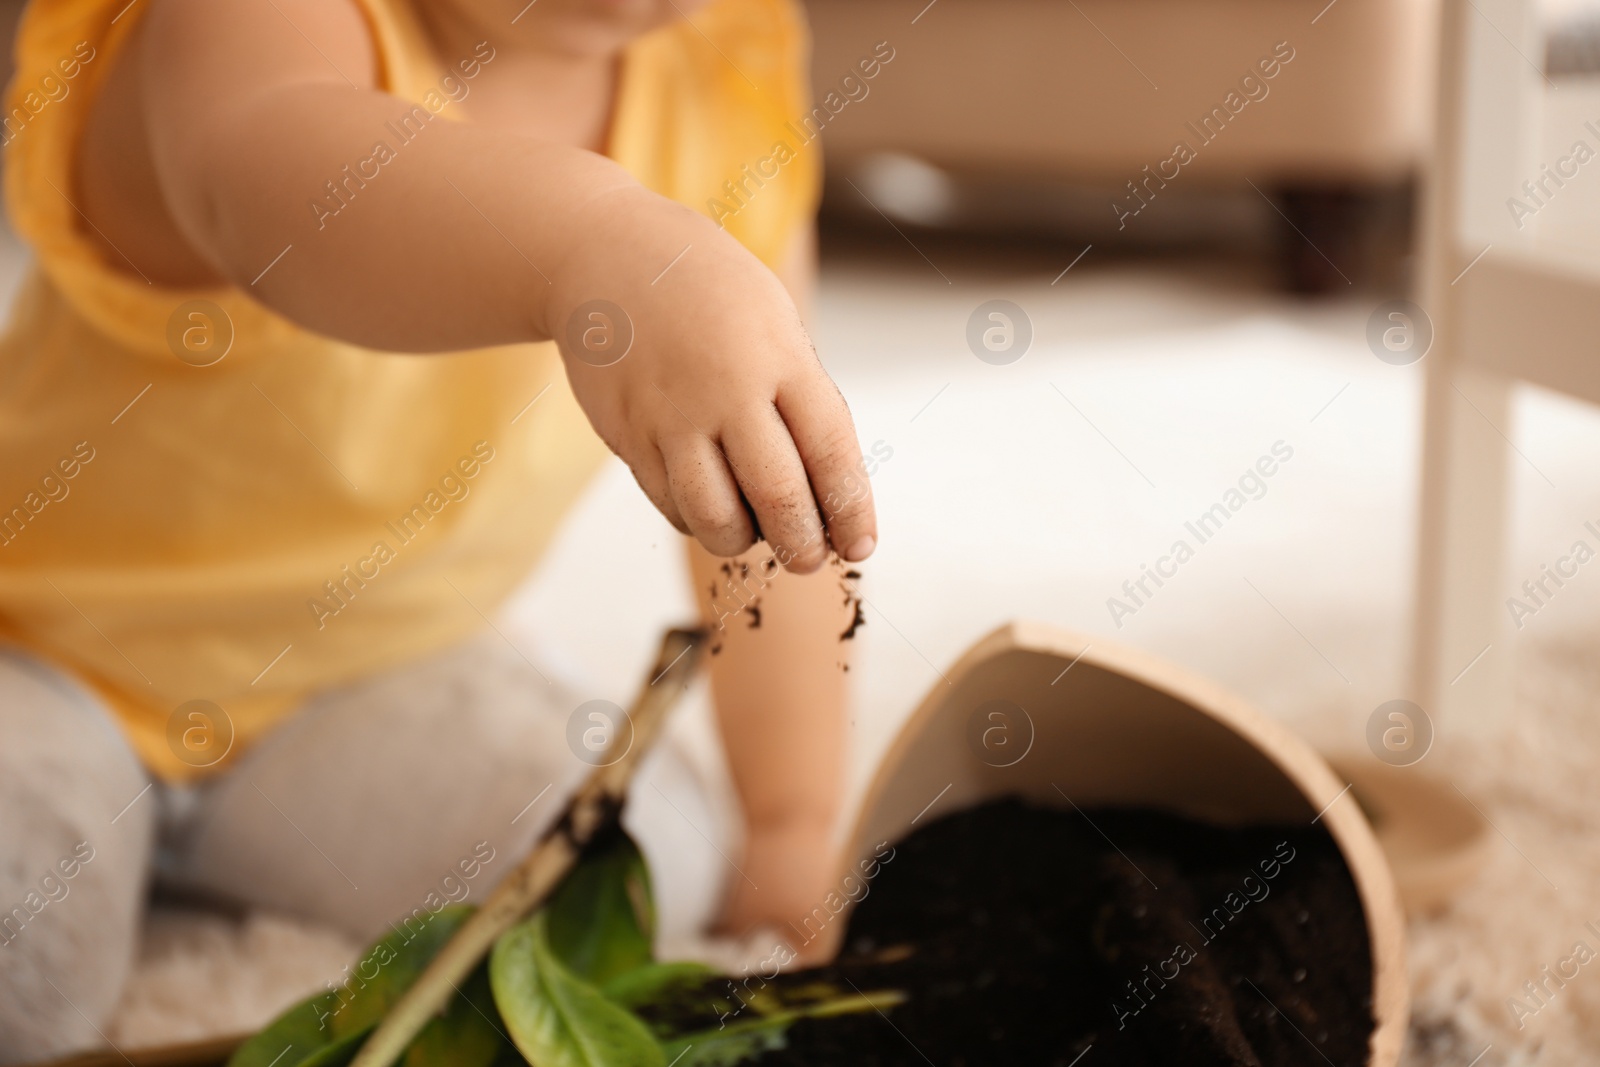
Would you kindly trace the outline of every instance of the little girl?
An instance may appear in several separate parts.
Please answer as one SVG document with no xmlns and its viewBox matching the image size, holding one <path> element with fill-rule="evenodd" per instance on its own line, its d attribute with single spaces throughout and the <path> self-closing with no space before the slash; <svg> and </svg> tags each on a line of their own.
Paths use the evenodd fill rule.
<svg viewBox="0 0 1600 1067">
<path fill-rule="evenodd" d="M 628 464 L 652 504 L 700 545 L 690 554 L 701 600 L 721 582 L 717 559 L 746 553 L 763 593 L 760 628 L 712 610 L 727 626 L 711 685 L 746 828 L 743 847 L 717 846 L 717 821 L 680 764 L 656 759 L 637 789 L 631 817 L 655 868 L 669 922 L 721 894 L 677 871 L 710 863 L 729 888 L 721 919 L 734 932 L 808 913 L 827 890 L 843 733 L 839 582 L 814 573 L 831 552 L 856 562 L 875 548 L 875 517 L 850 416 L 801 325 L 819 161 L 805 147 L 719 226 L 705 216 L 752 162 L 770 157 L 786 123 L 807 113 L 804 28 L 793 0 L 41 0 L 24 14 L 3 124 L 8 210 L 35 257 L 0 352 L 0 1064 L 95 1043 L 126 979 L 147 878 L 336 925 L 367 937 L 439 896 L 482 892 L 528 846 L 587 767 L 568 723 L 590 696 L 550 682 L 491 623 L 609 447 Z"/>
</svg>

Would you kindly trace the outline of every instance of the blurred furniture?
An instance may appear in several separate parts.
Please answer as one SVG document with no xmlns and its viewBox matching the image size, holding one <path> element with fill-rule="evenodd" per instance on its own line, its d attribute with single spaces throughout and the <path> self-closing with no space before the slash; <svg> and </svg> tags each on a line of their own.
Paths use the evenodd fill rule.
<svg viewBox="0 0 1600 1067">
<path fill-rule="evenodd" d="M 1512 625 L 1506 597 L 1527 595 L 1505 573 L 1510 464 L 1528 462 L 1511 444 L 1510 394 L 1514 381 L 1524 381 L 1598 403 L 1600 395 L 1600 160 L 1580 167 L 1572 160 L 1576 141 L 1600 150 L 1600 93 L 1594 80 L 1562 81 L 1560 93 L 1543 68 L 1544 49 L 1537 9 L 1525 0 L 1445 0 L 1441 21 L 1436 157 L 1425 187 L 1420 302 L 1435 330 L 1425 364 L 1425 416 L 1413 659 L 1414 694 L 1424 708 L 1457 729 L 1505 729 L 1512 704 Z"/>
<path fill-rule="evenodd" d="M 1196 140 L 1184 123 L 1197 122 L 1283 41 L 1295 51 L 1262 101 L 1251 103 L 1213 144 L 1200 149 L 1194 177 L 1212 181 L 1377 181 L 1406 176 L 1420 159 L 1430 127 L 1432 0 L 1338 0 L 1334 3 L 1286 0 L 940 0 L 924 9 L 927 0 L 808 0 L 814 38 L 813 82 L 820 96 L 883 40 L 895 49 L 895 58 L 874 81 L 870 97 L 827 132 L 826 150 L 837 163 L 877 150 L 902 152 L 954 170 L 997 170 L 1129 180 L 1172 154 L 1175 139 Z"/>
<path fill-rule="evenodd" d="M 1438 0 L 1207 0 L 807 0 L 814 38 L 813 81 L 820 99 L 882 41 L 895 57 L 828 127 L 824 144 L 831 175 L 849 177 L 870 194 L 873 160 L 910 157 L 966 181 L 961 214 L 983 228 L 1049 231 L 1051 216 L 1071 215 L 1065 229 L 1098 242 L 1149 242 L 1162 230 L 1176 238 L 1261 231 L 1278 241 L 1294 288 L 1344 290 L 1387 229 L 1406 234 L 1409 183 L 1425 154 L 1431 127 L 1433 20 Z M 1198 127 L 1249 74 L 1267 88 L 1207 143 Z M 1171 159 L 1180 140 L 1197 153 L 1174 181 L 1150 177 Z M 1258 63 L 1282 44 L 1294 56 L 1271 80 L 1259 80 Z M 1113 203 L 1137 209 L 1143 196 L 1155 209 L 1124 225 Z M 841 183 L 834 187 L 846 207 L 856 194 Z M 915 222 L 924 220 L 884 204 L 889 215 Z"/>
</svg>

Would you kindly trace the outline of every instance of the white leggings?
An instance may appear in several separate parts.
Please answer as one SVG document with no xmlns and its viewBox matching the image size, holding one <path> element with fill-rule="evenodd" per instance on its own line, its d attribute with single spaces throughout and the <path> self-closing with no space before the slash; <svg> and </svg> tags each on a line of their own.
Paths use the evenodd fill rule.
<svg viewBox="0 0 1600 1067">
<path fill-rule="evenodd" d="M 192 791 L 152 785 L 98 699 L 79 684 L 21 652 L 0 648 L 0 1064 L 24 1062 L 99 1043 L 98 1030 L 118 1000 L 134 951 L 148 880 L 332 925 L 364 940 L 378 936 L 392 921 L 445 898 L 479 901 L 553 819 L 567 794 L 590 768 L 567 747 L 567 719 L 584 698 L 550 682 L 492 633 L 434 657 L 314 698 L 225 773 Z M 726 880 L 737 820 L 701 781 L 668 738 L 642 767 L 625 818 L 651 864 L 664 939 L 690 936 L 713 916 Z"/>
</svg>

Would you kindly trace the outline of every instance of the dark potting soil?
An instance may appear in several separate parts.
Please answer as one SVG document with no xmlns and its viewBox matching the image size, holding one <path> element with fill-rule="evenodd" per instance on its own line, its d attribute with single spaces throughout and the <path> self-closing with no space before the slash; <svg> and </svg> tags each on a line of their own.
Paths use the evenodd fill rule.
<svg viewBox="0 0 1600 1067">
<path fill-rule="evenodd" d="M 909 999 L 881 1014 L 874 1012 L 800 1021 L 788 1030 L 786 1047 L 764 1054 L 759 1064 L 843 1067 L 979 1067 L 1121 1067 L 1125 1065 L 1352 1067 L 1365 1064 L 1373 1025 L 1368 935 L 1353 880 L 1329 834 L 1319 826 L 1275 826 L 1223 829 L 1145 810 L 1060 811 L 1005 799 L 931 823 L 898 844 L 849 920 L 845 951 L 834 965 L 812 973 L 864 991 L 899 988 Z"/>
</svg>

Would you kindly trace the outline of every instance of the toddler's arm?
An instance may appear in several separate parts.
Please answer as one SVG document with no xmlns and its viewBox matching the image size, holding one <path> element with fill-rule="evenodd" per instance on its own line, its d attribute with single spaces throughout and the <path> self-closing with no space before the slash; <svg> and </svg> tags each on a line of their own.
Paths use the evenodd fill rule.
<svg viewBox="0 0 1600 1067">
<path fill-rule="evenodd" d="M 156 0 L 125 57 L 155 172 L 159 205 L 208 267 L 289 318 L 331 336 L 389 351 L 431 352 L 553 338 L 561 342 L 572 387 L 595 428 L 666 517 L 718 555 L 733 555 L 763 536 L 788 568 L 805 573 L 822 564 L 829 540 L 849 560 L 864 558 L 875 545 L 875 517 L 849 412 L 812 350 L 792 302 L 769 269 L 705 217 L 641 188 L 621 167 L 597 154 L 460 122 L 422 119 L 427 113 L 376 89 L 367 27 L 349 0 Z M 567 325 L 581 305 L 599 297 L 623 307 L 637 331 L 632 349 L 619 363 L 599 368 L 573 356 Z M 373 155 L 380 140 L 392 151 L 332 218 L 310 207 Z M 402 143 L 395 130 L 421 131 Z"/>
</svg>

